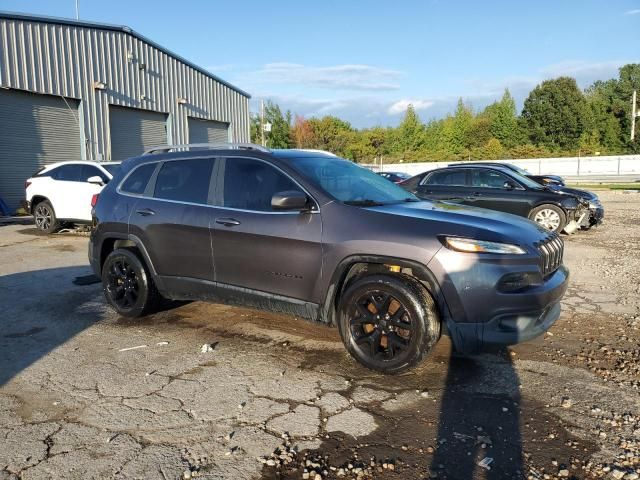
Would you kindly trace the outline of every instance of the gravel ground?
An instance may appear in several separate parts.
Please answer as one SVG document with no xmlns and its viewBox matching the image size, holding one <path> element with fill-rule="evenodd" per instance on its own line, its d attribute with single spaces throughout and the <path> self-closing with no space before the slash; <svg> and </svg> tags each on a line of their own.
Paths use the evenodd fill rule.
<svg viewBox="0 0 640 480">
<path fill-rule="evenodd" d="M 487 478 L 586 478 L 639 479 L 640 470 L 640 194 L 602 193 L 607 215 L 604 226 L 566 238 L 566 259 L 572 275 L 561 318 L 544 338 L 506 350 L 468 358 L 453 356 L 446 337 L 420 367 L 399 377 L 382 376 L 357 366 L 345 353 L 335 330 L 282 316 L 198 302 L 184 305 L 135 321 L 118 318 L 104 304 L 99 285 L 77 286 L 71 281 L 88 273 L 85 235 L 41 236 L 27 225 L 0 225 L 0 478 L 196 478 L 219 479 L 274 478 Z"/>
</svg>

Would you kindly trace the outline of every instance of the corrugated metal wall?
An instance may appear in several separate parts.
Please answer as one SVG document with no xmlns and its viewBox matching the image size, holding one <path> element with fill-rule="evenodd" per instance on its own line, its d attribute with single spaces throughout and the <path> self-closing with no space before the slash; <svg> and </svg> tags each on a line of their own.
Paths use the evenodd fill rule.
<svg viewBox="0 0 640 480">
<path fill-rule="evenodd" d="M 133 35 L 122 31 L 0 17 L 0 87 L 75 98 L 81 101 L 83 143 L 85 143 L 84 159 L 110 159 L 110 145 L 108 105 L 112 104 L 162 112 L 169 115 L 169 143 L 188 143 L 188 116 L 214 120 L 229 123 L 234 142 L 249 142 L 249 98 Z M 102 90 L 94 88 L 95 82 L 105 82 L 106 88 Z M 186 103 L 178 103 L 179 98 L 186 99 Z"/>
</svg>

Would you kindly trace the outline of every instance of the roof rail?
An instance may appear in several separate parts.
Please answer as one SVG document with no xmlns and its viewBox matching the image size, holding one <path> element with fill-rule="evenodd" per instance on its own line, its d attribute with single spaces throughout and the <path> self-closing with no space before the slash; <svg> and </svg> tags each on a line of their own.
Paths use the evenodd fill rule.
<svg viewBox="0 0 640 480">
<path fill-rule="evenodd" d="M 176 150 L 188 150 L 192 148 L 197 148 L 214 150 L 235 149 L 257 150 L 263 152 L 269 153 L 272 151 L 266 147 L 260 145 L 249 143 L 195 143 L 191 144 L 161 145 L 146 150 L 142 155 L 146 155 L 156 153 L 164 153 Z"/>
</svg>

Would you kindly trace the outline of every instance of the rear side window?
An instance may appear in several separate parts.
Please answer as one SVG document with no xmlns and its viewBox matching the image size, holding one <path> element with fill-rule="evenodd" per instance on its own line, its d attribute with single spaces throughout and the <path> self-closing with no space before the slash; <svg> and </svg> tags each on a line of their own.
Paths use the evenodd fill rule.
<svg viewBox="0 0 640 480">
<path fill-rule="evenodd" d="M 79 164 L 70 164 L 61 166 L 54 170 L 51 176 L 56 180 L 63 181 L 72 181 L 77 182 L 86 181 L 86 178 L 82 178 L 83 169 L 83 165 Z"/>
<path fill-rule="evenodd" d="M 146 188 L 150 178 L 154 171 L 157 164 L 153 163 L 143 165 L 135 169 L 126 179 L 122 184 L 120 188 L 123 192 L 134 194 L 143 194 Z"/>
<path fill-rule="evenodd" d="M 423 184 L 432 185 L 459 186 L 466 186 L 466 170 L 457 170 L 453 171 L 446 171 L 436 172 L 428 176 Z"/>
<path fill-rule="evenodd" d="M 214 159 L 189 159 L 187 160 L 168 161 L 163 164 L 158 174 L 155 184 L 154 198 L 202 204 L 206 204 L 208 196 L 211 176 L 213 168 Z"/>
<path fill-rule="evenodd" d="M 288 190 L 301 190 L 289 177 L 267 163 L 247 158 L 228 158 L 225 163 L 224 172 L 224 185 L 223 206 L 245 210 L 253 210 L 261 212 L 271 212 L 271 198 L 274 194 Z"/>
</svg>

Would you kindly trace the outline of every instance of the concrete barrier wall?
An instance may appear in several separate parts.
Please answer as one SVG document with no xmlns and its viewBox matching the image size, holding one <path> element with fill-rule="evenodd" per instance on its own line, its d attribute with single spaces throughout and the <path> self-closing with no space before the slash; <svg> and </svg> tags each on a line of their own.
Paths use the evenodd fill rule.
<svg viewBox="0 0 640 480">
<path fill-rule="evenodd" d="M 621 155 L 619 156 L 572 157 L 517 160 L 512 159 L 490 160 L 494 162 L 506 162 L 515 164 L 535 175 L 540 174 L 552 174 L 574 176 L 619 175 L 640 174 L 640 155 Z M 452 163 L 464 163 L 453 161 L 449 162 L 431 162 L 383 164 L 382 171 L 399 171 L 414 175 L 430 170 L 447 166 Z M 381 170 L 379 165 L 370 164 L 365 166 L 376 171 Z"/>
</svg>

